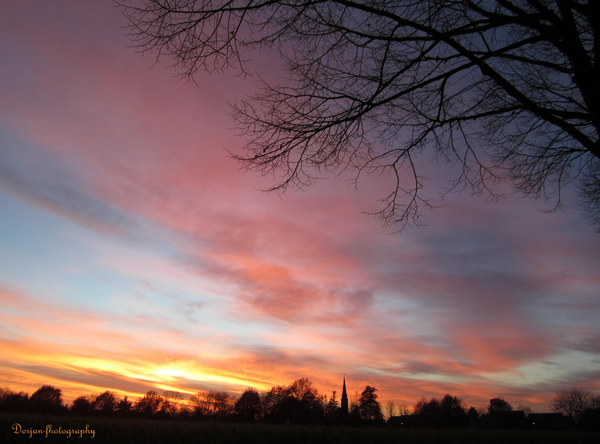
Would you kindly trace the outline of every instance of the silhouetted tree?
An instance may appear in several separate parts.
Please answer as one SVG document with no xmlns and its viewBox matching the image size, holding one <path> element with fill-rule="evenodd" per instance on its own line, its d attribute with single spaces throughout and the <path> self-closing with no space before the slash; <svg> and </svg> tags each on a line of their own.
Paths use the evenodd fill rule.
<svg viewBox="0 0 600 444">
<path fill-rule="evenodd" d="M 490 403 L 487 409 L 489 413 L 492 413 L 496 411 L 512 411 L 513 409 L 511 405 L 502 398 L 494 398 L 490 400 Z"/>
<path fill-rule="evenodd" d="M 388 417 L 391 417 L 395 415 L 396 407 L 396 405 L 394 401 L 391 400 L 386 403 L 386 412 Z"/>
<path fill-rule="evenodd" d="M 467 415 L 469 419 L 472 424 L 475 424 L 475 421 L 479 418 L 479 414 L 475 408 L 474 407 L 470 407 L 469 412 L 468 410 Z"/>
<path fill-rule="evenodd" d="M 325 407 L 325 413 L 327 417 L 333 417 L 336 413 L 339 407 L 336 395 L 337 392 L 334 390 Z"/>
<path fill-rule="evenodd" d="M 96 397 L 92 403 L 93 409 L 100 412 L 105 415 L 109 415 L 113 413 L 116 409 L 119 401 L 117 396 L 115 392 L 109 391 L 107 390 Z"/>
<path fill-rule="evenodd" d="M 132 402 L 127 399 L 127 396 L 126 396 L 118 402 L 117 408 L 117 412 L 122 416 L 126 416 L 132 411 L 133 407 Z"/>
<path fill-rule="evenodd" d="M 354 415 L 360 418 L 359 407 L 359 405 L 360 395 L 358 391 L 355 391 L 353 396 L 349 398 L 350 404 L 349 408 L 351 416 L 352 415 Z"/>
<path fill-rule="evenodd" d="M 193 412 L 194 416 L 199 417 L 206 415 L 209 411 L 209 403 L 206 394 L 209 392 L 200 391 L 190 397 L 189 404 Z"/>
<path fill-rule="evenodd" d="M 440 400 L 432 398 L 428 401 L 424 398 L 418 401 L 413 410 L 413 415 L 420 415 L 423 417 L 421 424 L 426 427 L 460 427 L 468 425 L 468 417 L 464 409 L 462 402 L 459 398 L 447 394 Z"/>
<path fill-rule="evenodd" d="M 267 392 L 261 397 L 262 413 L 262 417 L 266 418 L 270 415 L 276 405 L 280 402 L 287 396 L 286 387 L 282 386 L 274 386 Z"/>
<path fill-rule="evenodd" d="M 235 403 L 234 409 L 235 413 L 240 419 L 248 421 L 254 421 L 258 419 L 261 411 L 261 401 L 259 393 L 254 388 L 248 388 Z"/>
<path fill-rule="evenodd" d="M 294 397 L 301 400 L 305 400 L 309 402 L 316 400 L 320 400 L 324 399 L 324 396 L 320 394 L 318 390 L 314 386 L 312 382 L 307 378 L 301 378 L 296 380 L 285 389 L 286 395 Z"/>
<path fill-rule="evenodd" d="M 190 404 L 196 416 L 201 416 L 224 417 L 234 412 L 235 401 L 227 392 L 209 391 L 201 391 L 191 397 Z"/>
<path fill-rule="evenodd" d="M 302 378 L 294 381 L 291 385 L 285 387 L 279 386 L 274 387 L 264 396 L 263 403 L 265 410 L 265 419 L 272 422 L 283 423 L 316 423 L 321 422 L 324 418 L 326 396 L 319 393 L 308 378 Z"/>
<path fill-rule="evenodd" d="M 91 401 L 87 396 L 81 395 L 74 400 L 70 408 L 70 410 L 73 414 L 81 416 L 91 415 L 94 409 Z"/>
<path fill-rule="evenodd" d="M 28 394 L 24 392 L 17 393 L 7 388 L 5 388 L 0 390 L 0 411 L 9 412 L 23 412 L 28 411 L 30 407 Z"/>
<path fill-rule="evenodd" d="M 375 392 L 378 390 L 374 387 L 366 386 L 361 395 L 358 402 L 358 408 L 361 418 L 365 420 L 374 421 L 381 421 L 383 417 L 378 399 L 378 396 Z"/>
<path fill-rule="evenodd" d="M 441 411 L 441 427 L 466 427 L 468 424 L 468 418 L 461 399 L 447 394 L 442 399 L 440 403 Z"/>
<path fill-rule="evenodd" d="M 410 411 L 408 405 L 404 402 L 400 402 L 397 407 L 398 411 L 398 415 L 409 415 L 410 413 Z"/>
<path fill-rule="evenodd" d="M 180 392 L 174 391 L 165 391 L 163 394 L 163 404 L 161 410 L 167 415 L 173 417 L 178 413 L 179 407 L 180 402 L 183 400 L 183 396 Z"/>
<path fill-rule="evenodd" d="M 147 416 L 151 416 L 157 413 L 161 408 L 164 401 L 163 397 L 159 395 L 154 391 L 152 390 L 147 392 L 144 396 L 136 401 L 135 406 L 135 410 Z"/>
<path fill-rule="evenodd" d="M 62 400 L 62 391 L 59 389 L 49 385 L 44 385 L 31 395 L 29 402 L 32 410 L 43 413 L 59 413 L 64 411 L 64 408 Z"/>
<path fill-rule="evenodd" d="M 413 408 L 413 414 L 417 415 L 421 415 L 438 416 L 441 411 L 441 406 L 439 401 L 432 397 L 428 402 L 423 396 L 415 405 Z"/>
<path fill-rule="evenodd" d="M 13 394 L 14 392 L 8 388 L 0 388 L 0 403 L 2 403 L 6 397 Z"/>
<path fill-rule="evenodd" d="M 248 138 L 247 154 L 235 156 L 248 168 L 284 177 L 272 190 L 312 184 L 325 171 L 355 170 L 357 175 L 382 172 L 391 174 L 393 183 L 379 214 L 385 223 L 416 224 L 421 208 L 430 204 L 423 191 L 424 180 L 417 167 L 420 156 L 459 164 L 448 171 L 453 180 L 450 188 L 497 196 L 489 186 L 501 179 L 513 180 L 518 191 L 533 197 L 555 197 L 557 206 L 562 203 L 564 186 L 576 180 L 584 206 L 593 220 L 600 221 L 600 55 L 599 30 L 600 2 L 593 0 L 429 0 L 358 1 L 354 0 L 305 1 L 193 0 L 121 0 L 131 24 L 133 44 L 143 50 L 172 55 L 183 76 L 192 77 L 199 70 L 246 69 L 244 51 L 267 47 L 279 51 L 289 76 L 281 86 L 267 84 L 254 98 L 234 106 L 234 115 Z"/>
<path fill-rule="evenodd" d="M 518 407 L 519 410 L 523 411 L 526 416 L 528 416 L 531 412 L 532 414 L 532 407 L 527 405 L 521 404 Z"/>
<path fill-rule="evenodd" d="M 234 413 L 234 410 L 236 399 L 227 392 L 213 392 L 213 406 L 214 412 L 212 413 L 216 416 L 225 417 Z"/>
<path fill-rule="evenodd" d="M 291 396 L 286 396 L 286 397 L 273 406 L 273 408 L 267 417 L 268 421 L 277 423 L 294 424 L 303 424 L 311 422 L 309 419 L 310 415 L 309 407 L 300 400 Z"/>
<path fill-rule="evenodd" d="M 590 392 L 573 387 L 574 388 L 560 390 L 556 391 L 556 395 L 550 403 L 551 409 L 556 412 L 560 412 L 571 418 L 576 424 L 579 420 L 579 419 L 585 410 L 592 407 L 592 396 Z"/>
</svg>

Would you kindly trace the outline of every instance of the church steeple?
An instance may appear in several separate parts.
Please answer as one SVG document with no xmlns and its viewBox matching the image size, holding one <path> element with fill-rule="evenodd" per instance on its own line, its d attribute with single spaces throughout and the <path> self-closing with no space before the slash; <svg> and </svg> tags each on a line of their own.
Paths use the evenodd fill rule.
<svg viewBox="0 0 600 444">
<path fill-rule="evenodd" d="M 343 386 L 343 387 L 341 399 L 341 408 L 342 414 L 344 414 L 345 415 L 349 413 L 348 402 L 348 398 L 346 388 L 345 378 L 345 374 L 344 373 Z"/>
</svg>

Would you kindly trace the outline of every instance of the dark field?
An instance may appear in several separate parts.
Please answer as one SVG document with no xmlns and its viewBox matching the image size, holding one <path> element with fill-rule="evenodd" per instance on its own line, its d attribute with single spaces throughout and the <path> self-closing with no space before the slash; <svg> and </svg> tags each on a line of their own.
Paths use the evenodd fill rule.
<svg viewBox="0 0 600 444">
<path fill-rule="evenodd" d="M 460 429 L 450 430 L 401 430 L 389 428 L 373 428 L 290 426 L 282 426 L 263 424 L 237 424 L 106 418 L 91 417 L 87 418 L 65 417 L 28 414 L 2 414 L 0 416 L 0 443 L 29 443 L 33 442 L 56 443 L 142 443 L 146 444 L 159 443 L 211 443 L 228 444 L 232 443 L 257 444 L 342 444 L 365 443 L 374 444 L 395 443 L 418 444 L 462 443 L 475 444 L 553 444 L 580 443 L 599 444 L 600 432 L 558 431 L 501 431 Z M 82 435 L 52 434 L 46 437 L 45 432 L 49 423 L 54 431 L 77 430 L 88 428 L 88 432 L 95 431 L 94 439 L 90 433 Z M 12 427 L 17 422 L 26 433 L 15 434 Z"/>
</svg>

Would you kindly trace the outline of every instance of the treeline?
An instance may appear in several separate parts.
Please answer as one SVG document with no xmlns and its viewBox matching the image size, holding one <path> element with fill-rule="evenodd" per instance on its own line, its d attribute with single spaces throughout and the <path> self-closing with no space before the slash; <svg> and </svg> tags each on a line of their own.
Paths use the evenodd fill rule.
<svg viewBox="0 0 600 444">
<path fill-rule="evenodd" d="M 191 396 L 189 400 L 185 400 L 182 393 L 174 391 L 166 391 L 161 394 L 151 390 L 135 401 L 129 400 L 127 396 L 121 398 L 114 391 L 78 396 L 69 406 L 64 403 L 61 389 L 45 384 L 30 396 L 23 392 L 14 392 L 9 389 L 0 389 L 0 411 L 9 412 L 33 412 L 62 415 L 97 416 L 115 417 L 250 422 L 260 421 L 283 424 L 357 424 L 365 422 L 384 422 L 375 388 L 367 386 L 360 397 L 352 403 L 348 412 L 342 412 L 338 404 L 335 391 L 328 397 L 317 390 L 308 378 L 301 378 L 286 386 L 274 386 L 269 391 L 261 393 L 250 387 L 238 398 L 226 392 L 212 391 L 201 391 Z"/>
<path fill-rule="evenodd" d="M 600 396 L 575 388 L 570 389 L 558 391 L 550 404 L 553 413 L 532 413 L 529 407 L 521 406 L 516 411 L 504 398 L 492 398 L 486 410 L 477 411 L 473 406 L 467 412 L 461 399 L 447 394 L 441 399 L 432 398 L 427 401 L 424 397 L 416 403 L 411 415 L 390 416 L 387 425 L 402 428 L 431 428 L 442 429 L 453 428 L 506 429 L 568 430 L 575 429 L 600 430 Z"/>
<path fill-rule="evenodd" d="M 32 412 L 61 415 L 167 419 L 232 422 L 262 422 L 278 424 L 349 425 L 385 425 L 376 387 L 366 386 L 362 393 L 352 398 L 346 411 L 340 407 L 335 390 L 329 397 L 317 390 L 308 378 L 301 378 L 286 386 L 274 386 L 268 391 L 261 393 L 250 387 L 238 398 L 226 392 L 212 391 L 200 391 L 185 401 L 182 393 L 175 391 L 166 391 L 161 394 L 151 391 L 134 401 L 108 390 L 98 394 L 78 396 L 69 406 L 64 403 L 61 389 L 45 384 L 31 395 L 0 388 L 0 412 Z M 568 390 L 558 391 L 550 406 L 555 413 L 533 414 L 526 406 L 516 410 L 503 398 L 492 398 L 486 410 L 467 409 L 460 398 L 448 394 L 442 398 L 421 399 L 414 405 L 411 414 L 405 404 L 400 404 L 399 416 L 394 416 L 396 409 L 393 401 L 387 404 L 388 421 L 386 425 L 404 428 L 526 428 L 537 422 L 537 428 L 575 428 L 600 429 L 600 395 L 573 388 Z"/>
</svg>

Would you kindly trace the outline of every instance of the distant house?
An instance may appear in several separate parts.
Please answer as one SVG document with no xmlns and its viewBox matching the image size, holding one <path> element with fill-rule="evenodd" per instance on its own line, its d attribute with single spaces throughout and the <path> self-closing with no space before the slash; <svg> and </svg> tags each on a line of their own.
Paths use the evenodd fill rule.
<svg viewBox="0 0 600 444">
<path fill-rule="evenodd" d="M 570 428 L 572 426 L 572 422 L 570 418 L 565 416 L 560 413 L 530 413 L 528 416 L 528 423 L 532 429 L 547 430 L 562 430 Z"/>
<path fill-rule="evenodd" d="M 426 418 L 422 415 L 402 415 L 400 416 L 392 416 L 388 419 L 387 424 L 389 427 L 402 428 L 416 428 L 425 426 L 425 422 Z"/>
<path fill-rule="evenodd" d="M 520 429 L 525 428 L 528 426 L 526 414 L 521 410 L 514 410 L 512 411 L 493 411 L 492 413 L 484 414 L 478 419 L 476 424 L 477 428 L 506 429 Z"/>
</svg>

